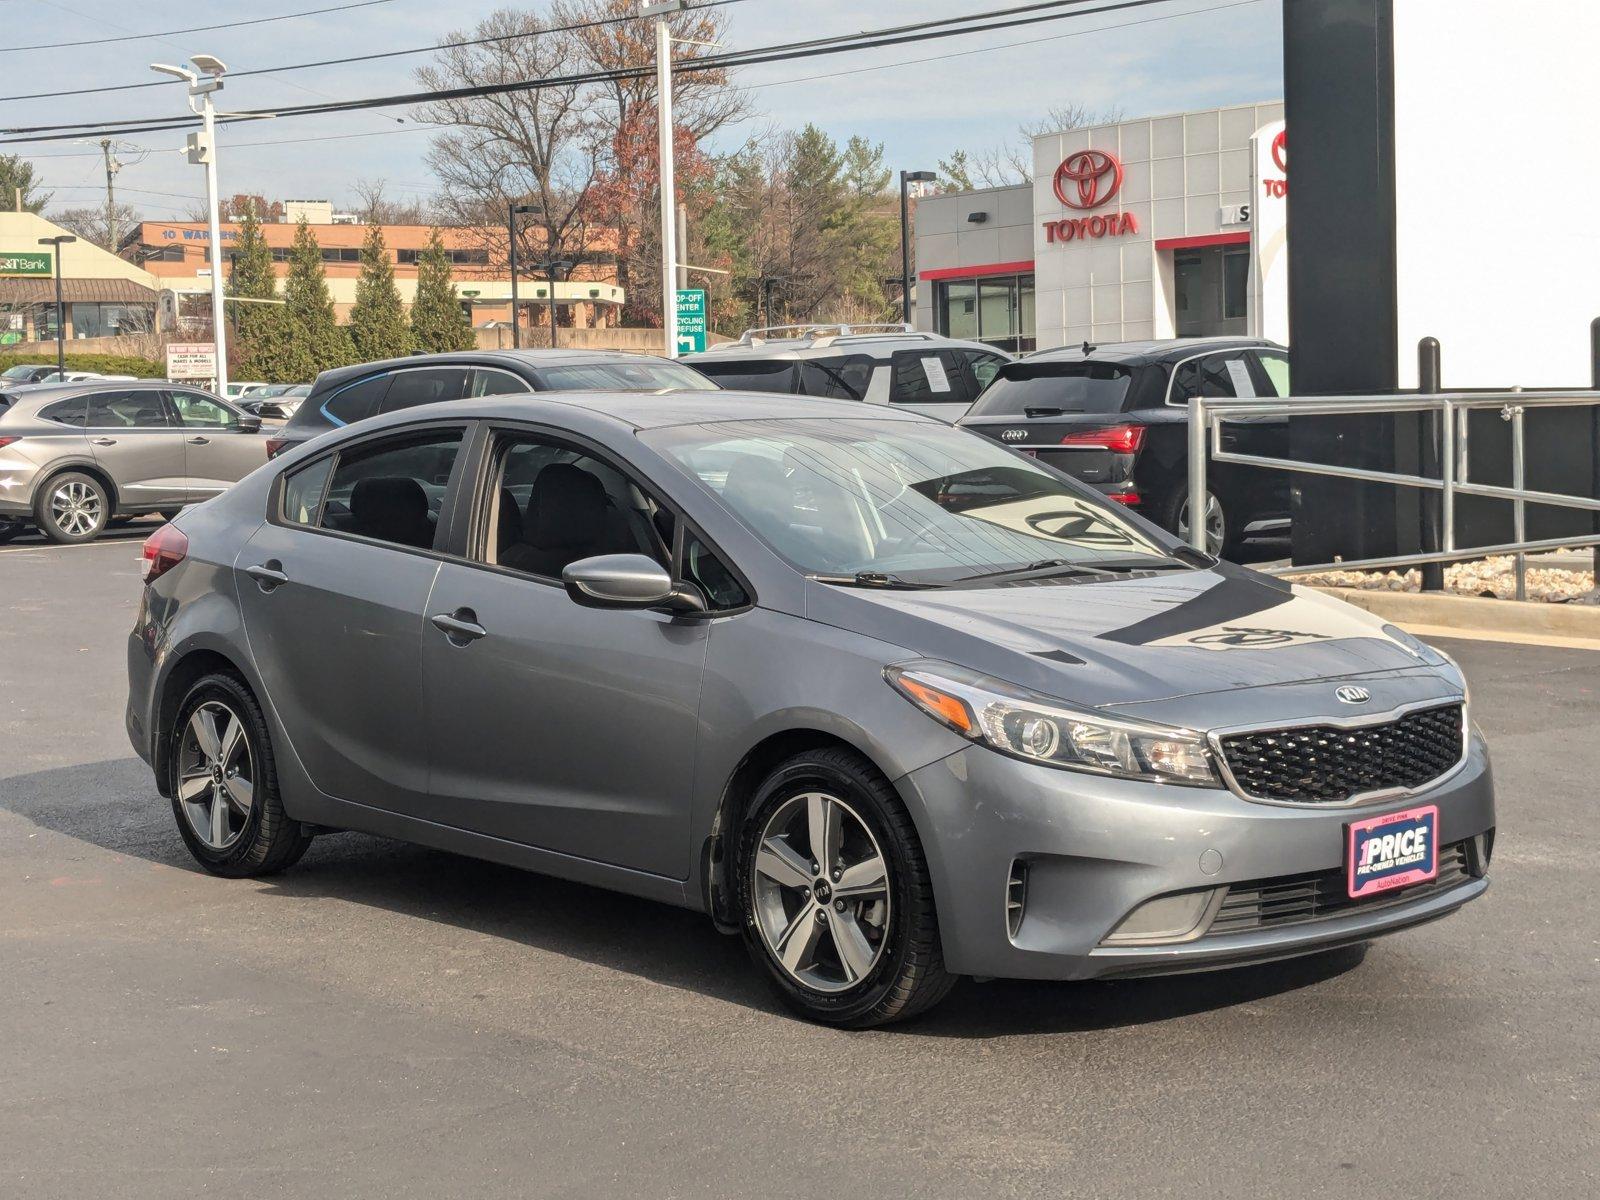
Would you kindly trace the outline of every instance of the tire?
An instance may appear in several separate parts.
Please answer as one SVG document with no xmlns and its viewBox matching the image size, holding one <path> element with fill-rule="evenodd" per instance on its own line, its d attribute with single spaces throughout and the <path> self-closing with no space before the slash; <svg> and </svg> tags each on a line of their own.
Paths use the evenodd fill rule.
<svg viewBox="0 0 1600 1200">
<path fill-rule="evenodd" d="M 9 543 L 24 531 L 25 525 L 21 520 L 8 518 L 0 518 L 0 546 Z"/>
<path fill-rule="evenodd" d="M 52 477 L 40 488 L 35 501 L 35 521 L 42 533 L 50 540 L 59 544 L 82 544 L 95 540 L 107 527 L 112 516 L 110 500 L 105 487 L 91 475 L 76 471 L 67 471 Z"/>
<path fill-rule="evenodd" d="M 915 1016 L 943 1000 L 957 980 L 945 971 L 929 872 L 914 826 L 893 788 L 869 763 L 850 751 L 829 749 L 802 753 L 778 766 L 754 793 L 741 826 L 736 864 L 736 895 L 747 948 L 757 966 L 787 1006 L 814 1022 L 861 1030 Z M 833 870 L 812 864 L 810 833 L 820 812 L 835 849 Z M 848 899 L 832 895 L 833 886 L 847 887 L 850 872 L 857 874 L 857 893 Z M 866 886 L 881 861 L 883 883 Z"/>
<path fill-rule="evenodd" d="M 312 837 L 283 811 L 269 732 L 256 698 L 236 675 L 215 672 L 198 680 L 183 698 L 168 745 L 167 770 L 174 817 L 186 846 L 199 864 L 213 874 L 229 878 L 256 877 L 275 873 L 295 864 L 309 845 Z M 232 742 L 225 714 L 239 723 L 239 744 Z M 228 743 L 219 757 L 201 742 Z M 208 740 L 201 736 L 208 722 L 213 735 Z"/>
<path fill-rule="evenodd" d="M 1220 535 L 1209 533 L 1207 549 L 1210 554 L 1231 560 L 1243 540 L 1237 536 L 1230 506 L 1223 496 L 1208 488 L 1208 512 L 1211 504 L 1215 503 L 1214 517 L 1220 524 Z M 1161 496 L 1150 515 L 1161 527 L 1186 540 L 1188 497 L 1187 483 L 1182 483 Z"/>
</svg>

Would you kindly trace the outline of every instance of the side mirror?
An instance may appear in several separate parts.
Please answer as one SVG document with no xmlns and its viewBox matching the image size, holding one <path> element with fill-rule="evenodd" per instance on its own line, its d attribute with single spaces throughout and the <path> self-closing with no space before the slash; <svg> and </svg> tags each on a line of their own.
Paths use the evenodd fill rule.
<svg viewBox="0 0 1600 1200">
<path fill-rule="evenodd" d="M 258 433 L 262 427 L 262 419 L 259 415 L 242 414 L 239 421 L 239 426 L 242 431 L 248 433 Z"/>
<path fill-rule="evenodd" d="M 675 583 L 666 569 L 653 559 L 642 554 L 616 554 L 591 557 L 571 563 L 562 571 L 562 580 L 569 595 L 576 603 L 589 607 L 611 609 L 646 609 L 664 607 L 683 613 L 702 613 L 707 610 L 704 600 L 692 585 Z"/>
</svg>

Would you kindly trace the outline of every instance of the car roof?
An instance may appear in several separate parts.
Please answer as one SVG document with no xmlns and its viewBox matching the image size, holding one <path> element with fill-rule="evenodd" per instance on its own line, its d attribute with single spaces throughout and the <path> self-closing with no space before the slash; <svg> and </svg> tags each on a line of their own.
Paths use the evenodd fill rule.
<svg viewBox="0 0 1600 1200">
<path fill-rule="evenodd" d="M 485 350 L 413 355 L 352 365 L 321 372 L 313 386 L 320 388 L 337 386 L 353 379 L 390 370 L 424 368 L 432 366 L 491 366 L 511 370 L 611 362 L 670 361 L 659 356 L 614 350 L 588 349 L 531 348 L 520 350 Z"/>
<path fill-rule="evenodd" d="M 1131 366 L 1175 362 L 1201 354 L 1238 349 L 1265 348 L 1281 350 L 1285 347 L 1265 339 L 1237 336 L 1210 336 L 1136 341 L 1061 347 L 1038 351 L 1027 355 L 1022 361 L 1031 363 L 1055 361 L 1070 362 L 1091 360 L 1116 362 Z"/>
<path fill-rule="evenodd" d="M 681 360 L 691 366 L 741 361 L 802 360 L 838 357 L 841 352 L 872 355 L 876 352 L 885 358 L 903 349 L 960 347 L 977 350 L 1009 358 L 1013 356 L 986 343 L 956 339 L 933 333 L 900 329 L 876 332 L 850 332 L 846 326 L 844 332 L 806 334 L 787 336 L 764 337 L 762 330 L 747 331 L 738 341 L 719 344 L 703 352 L 681 356 Z"/>
</svg>

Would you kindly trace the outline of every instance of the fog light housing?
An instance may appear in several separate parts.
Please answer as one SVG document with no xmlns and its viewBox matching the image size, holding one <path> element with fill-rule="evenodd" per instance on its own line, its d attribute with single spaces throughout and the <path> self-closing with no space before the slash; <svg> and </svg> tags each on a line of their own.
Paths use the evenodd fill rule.
<svg viewBox="0 0 1600 1200">
<path fill-rule="evenodd" d="M 1171 894 L 1148 900 L 1134 909 L 1102 940 L 1104 945 L 1146 945 L 1184 942 L 1198 938 L 1209 924 L 1226 888 L 1214 888 L 1200 891 Z"/>
</svg>

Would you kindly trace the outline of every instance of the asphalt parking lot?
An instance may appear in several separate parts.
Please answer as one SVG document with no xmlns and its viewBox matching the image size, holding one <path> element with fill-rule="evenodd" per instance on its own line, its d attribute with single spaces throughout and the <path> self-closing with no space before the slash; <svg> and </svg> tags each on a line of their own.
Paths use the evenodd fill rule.
<svg viewBox="0 0 1600 1200">
<path fill-rule="evenodd" d="M 801 1024 L 776 1010 L 736 943 L 690 913 L 361 835 L 323 837 L 295 870 L 269 881 L 218 881 L 191 865 L 150 776 L 124 738 L 124 645 L 139 587 L 136 525 L 114 540 L 76 549 L 17 542 L 0 553 L 0 1196 L 862 1196 L 1593 1196 L 1600 1193 L 1600 945 L 1594 781 L 1600 774 L 1600 653 L 1481 642 L 1443 643 L 1464 662 L 1496 760 L 1501 829 L 1489 896 L 1458 915 L 1353 953 L 1226 973 L 1114 984 L 967 984 L 926 1020 L 855 1035 Z"/>
</svg>

